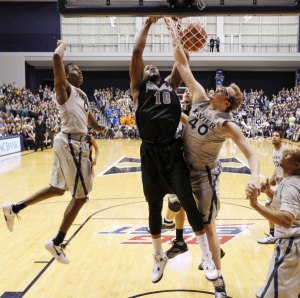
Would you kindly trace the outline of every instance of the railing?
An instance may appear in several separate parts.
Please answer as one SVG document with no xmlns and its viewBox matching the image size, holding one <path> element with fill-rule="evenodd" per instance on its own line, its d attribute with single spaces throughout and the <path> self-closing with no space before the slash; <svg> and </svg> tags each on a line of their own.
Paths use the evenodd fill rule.
<svg viewBox="0 0 300 298">
<path fill-rule="evenodd" d="M 270 43 L 266 44 L 248 43 L 226 43 L 220 45 L 220 52 L 227 53 L 233 53 L 231 52 L 240 53 L 298 53 L 298 43 L 288 44 L 282 44 Z M 99 44 L 89 43 L 69 43 L 67 46 L 69 52 L 74 53 L 127 53 L 132 51 L 133 47 L 133 43 L 103 43 Z M 145 50 L 146 53 L 172 53 L 172 46 L 168 43 L 147 43 Z M 202 52 L 210 52 L 210 46 L 206 44 L 206 47 L 200 51 Z M 216 47 L 214 47 L 214 52 L 217 52 Z"/>
</svg>

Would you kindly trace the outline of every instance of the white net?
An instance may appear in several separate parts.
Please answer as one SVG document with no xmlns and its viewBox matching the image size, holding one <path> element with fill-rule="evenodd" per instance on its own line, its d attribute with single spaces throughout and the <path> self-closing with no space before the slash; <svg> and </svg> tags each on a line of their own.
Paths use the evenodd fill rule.
<svg viewBox="0 0 300 298">
<path fill-rule="evenodd" d="M 207 33 L 204 25 L 203 19 L 200 17 L 175 18 L 165 17 L 164 20 L 166 24 L 170 34 L 172 44 L 175 49 L 179 47 L 183 49 L 186 52 L 198 52 L 205 48 L 207 40 Z"/>
</svg>

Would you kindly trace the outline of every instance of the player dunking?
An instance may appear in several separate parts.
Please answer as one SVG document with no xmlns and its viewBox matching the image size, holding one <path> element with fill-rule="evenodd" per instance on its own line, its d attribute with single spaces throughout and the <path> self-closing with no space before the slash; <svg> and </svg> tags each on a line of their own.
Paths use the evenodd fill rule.
<svg viewBox="0 0 300 298">
<path fill-rule="evenodd" d="M 219 176 L 221 173 L 221 165 L 218 159 L 220 150 L 226 138 L 230 138 L 234 141 L 245 156 L 249 163 L 251 171 L 251 178 L 247 185 L 246 190 L 251 186 L 255 189 L 260 190 L 259 181 L 259 164 L 257 156 L 250 146 L 239 127 L 233 121 L 231 111 L 237 109 L 242 102 L 243 98 L 242 94 L 238 86 L 233 84 L 227 87 L 223 87 L 208 97 L 204 89 L 201 84 L 197 82 L 192 73 L 187 59 L 181 46 L 175 46 L 174 50 L 175 60 L 175 65 L 188 89 L 189 89 L 192 95 L 192 107 L 189 117 L 185 115 L 185 127 L 183 139 L 184 149 L 184 155 L 190 169 L 191 181 L 193 192 L 197 200 L 199 210 L 204 216 L 204 220 L 210 249 L 212 252 L 214 261 L 219 272 L 219 277 L 214 283 L 216 297 L 226 297 L 226 292 L 224 280 L 221 271 L 221 260 L 219 240 L 216 230 L 215 220 L 220 207 L 219 192 Z M 179 35 L 174 29 L 171 33 L 173 37 L 173 45 L 180 45 Z M 169 29 L 172 30 L 168 19 L 165 20 Z"/>
<path fill-rule="evenodd" d="M 151 64 L 144 67 L 143 54 L 149 29 L 158 19 L 150 16 L 146 21 L 135 42 L 130 66 L 131 90 L 136 110 L 137 125 L 142 141 L 140 151 L 143 189 L 149 208 L 149 225 L 152 239 L 154 254 L 154 266 L 152 274 L 152 282 L 159 282 L 163 275 L 164 269 L 168 259 L 162 249 L 161 238 L 161 231 L 162 219 L 161 214 L 164 195 L 168 193 L 176 194 L 187 214 L 188 219 L 195 233 L 201 248 L 205 272 L 207 279 L 212 280 L 218 277 L 218 273 L 212 260 L 208 245 L 201 214 L 197 208 L 193 197 L 189 179 L 189 171 L 184 160 L 180 144 L 175 138 L 176 130 L 180 121 L 181 109 L 179 100 L 175 92 L 181 83 L 181 78 L 175 66 L 168 78 L 161 84 L 160 74 L 157 68 Z"/>
<path fill-rule="evenodd" d="M 91 162 L 89 158 L 90 149 L 89 145 L 86 141 L 87 130 L 89 125 L 95 130 L 101 132 L 109 130 L 106 127 L 99 125 L 96 121 L 90 109 L 87 96 L 80 88 L 83 82 L 82 71 L 74 64 L 69 64 L 64 68 L 63 59 L 66 46 L 62 41 L 58 41 L 56 50 L 53 55 L 53 61 L 55 86 L 57 105 L 61 119 L 61 132 L 55 137 L 54 146 L 54 162 L 49 186 L 39 191 L 23 201 L 13 204 L 7 203 L 2 206 L 4 215 L 8 229 L 12 232 L 15 217 L 21 210 L 29 206 L 49 198 L 63 195 L 67 189 L 72 193 L 72 199 L 65 211 L 64 216 L 57 235 L 52 239 L 48 240 L 45 244 L 46 249 L 53 255 L 55 259 L 61 263 L 66 264 L 70 262 L 64 251 L 64 247 L 63 242 L 67 232 L 72 224 L 83 205 L 87 200 L 92 187 L 92 171 Z"/>
</svg>

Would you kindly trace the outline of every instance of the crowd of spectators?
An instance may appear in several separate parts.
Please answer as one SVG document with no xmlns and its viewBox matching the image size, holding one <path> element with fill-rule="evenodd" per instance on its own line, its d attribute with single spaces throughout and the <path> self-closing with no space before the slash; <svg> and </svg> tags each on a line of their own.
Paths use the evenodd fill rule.
<svg viewBox="0 0 300 298">
<path fill-rule="evenodd" d="M 277 94 L 273 94 L 271 98 L 265 95 L 263 91 L 252 90 L 248 93 L 244 92 L 244 101 L 235 117 L 247 137 L 270 137 L 273 131 L 280 131 L 283 137 L 284 138 L 292 141 L 299 142 L 300 140 L 300 88 L 295 87 L 295 88 L 289 90 L 284 88 Z"/>
<path fill-rule="evenodd" d="M 60 120 L 58 116 L 58 112 L 54 100 L 54 92 L 48 86 L 42 87 L 41 85 L 37 94 L 35 94 L 28 89 L 23 88 L 19 89 L 15 84 L 0 84 L 0 138 L 3 137 L 14 136 L 18 135 L 22 136 L 24 148 L 25 150 L 34 149 L 35 147 L 35 136 L 36 122 L 41 115 L 46 127 L 44 143 L 46 148 L 52 145 L 54 134 L 58 132 L 60 128 Z"/>
<path fill-rule="evenodd" d="M 25 150 L 35 149 L 35 142 L 36 122 L 40 117 L 45 123 L 46 129 L 44 143 L 44 147 L 52 146 L 54 135 L 60 131 L 60 118 L 55 103 L 55 95 L 53 90 L 49 86 L 40 87 L 37 93 L 33 93 L 28 89 L 23 88 L 19 89 L 15 84 L 0 84 L 0 138 L 3 137 L 19 135 L 22 136 Z M 269 97 L 261 90 L 252 90 L 249 92 L 244 91 L 244 101 L 239 110 L 234 115 L 235 120 L 241 127 L 244 134 L 248 137 L 259 137 L 268 138 L 274 130 L 281 131 L 283 138 L 296 142 L 300 142 L 300 88 L 296 88 L 288 90 L 284 88 L 277 94 Z M 111 87 L 103 89 L 95 89 L 94 93 L 94 97 L 91 101 L 91 106 L 96 119 L 103 124 L 110 125 L 114 132 L 111 138 L 126 138 L 135 139 L 140 137 L 137 130 L 133 103 L 130 94 L 130 90 L 121 90 L 117 88 Z M 96 138 L 104 138 L 104 136 L 91 131 L 91 134 Z"/>
<path fill-rule="evenodd" d="M 114 132 L 114 138 L 129 138 L 133 139 L 140 138 L 136 126 L 136 122 L 134 108 L 132 100 L 130 96 L 130 90 L 123 90 L 116 88 L 111 87 L 104 89 L 94 89 L 94 98 L 96 105 L 104 116 L 107 124 L 113 128 Z M 101 136 L 94 135 L 96 138 Z"/>
</svg>

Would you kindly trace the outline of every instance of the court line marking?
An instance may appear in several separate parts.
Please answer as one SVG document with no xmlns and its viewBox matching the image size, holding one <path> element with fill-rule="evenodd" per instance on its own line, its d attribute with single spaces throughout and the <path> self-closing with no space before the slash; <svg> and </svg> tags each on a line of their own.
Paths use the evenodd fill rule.
<svg viewBox="0 0 300 298">
<path fill-rule="evenodd" d="M 200 293 L 212 295 L 214 296 L 216 294 L 211 292 L 205 291 L 194 290 L 182 289 L 177 289 L 175 290 L 164 290 L 148 292 L 128 297 L 129 298 L 134 298 L 139 297 L 146 296 L 154 294 L 165 293 L 183 292 L 196 293 Z M 231 296 L 227 296 L 228 298 L 232 298 Z"/>
<path fill-rule="evenodd" d="M 140 203 L 145 203 L 147 202 L 143 200 L 143 201 L 136 202 L 132 202 L 120 204 L 113 206 L 107 207 L 103 209 L 101 209 L 93 213 L 89 216 L 87 218 L 78 228 L 72 235 L 68 240 L 66 243 L 67 246 L 71 241 L 80 231 L 92 218 L 95 215 L 104 211 L 115 208 L 123 206 L 135 204 Z M 33 286 L 43 274 L 50 266 L 54 261 L 56 259 L 52 258 L 45 266 L 34 278 L 28 285 L 22 293 L 23 297 Z M 249 208 L 247 207 L 236 204 L 232 204 L 230 205 L 235 205 L 240 207 Z M 131 296 L 134 297 L 141 297 L 139 296 Z M 199 291 L 194 290 L 198 293 Z M 206 292 L 201 292 L 204 293 Z"/>
<path fill-rule="evenodd" d="M 104 176 L 105 171 L 106 172 L 111 168 L 117 164 L 124 158 L 125 158 L 125 156 L 121 156 L 118 160 L 111 164 L 99 173 L 95 175 L 97 176 L 94 177 L 99 177 Z"/>
<path fill-rule="evenodd" d="M 70 242 L 79 232 L 95 214 L 111 209 L 127 205 L 139 203 L 144 203 L 144 201 L 140 201 L 142 202 L 133 202 L 122 204 L 117 205 L 108 207 L 103 209 L 101 209 L 91 214 L 80 226 L 72 235 L 68 240 L 66 243 L 67 246 Z M 43 274 L 50 266 L 53 262 L 54 262 L 55 258 L 52 258 L 45 266 L 34 278 L 28 285 L 22 293 L 22 296 L 24 296 L 33 286 Z"/>
</svg>

